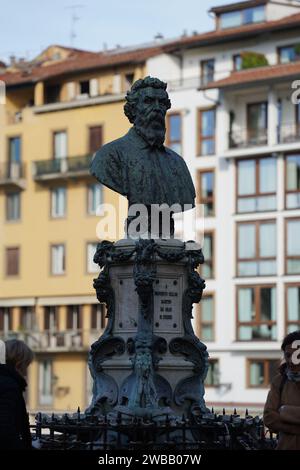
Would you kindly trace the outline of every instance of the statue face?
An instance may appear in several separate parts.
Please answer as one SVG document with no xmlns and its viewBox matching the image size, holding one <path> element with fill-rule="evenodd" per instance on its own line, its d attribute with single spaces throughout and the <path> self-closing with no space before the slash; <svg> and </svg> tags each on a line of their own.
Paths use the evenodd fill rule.
<svg viewBox="0 0 300 470">
<path fill-rule="evenodd" d="M 136 109 L 137 113 L 144 113 L 148 114 L 153 113 L 153 114 L 157 113 L 165 118 L 166 113 L 168 108 L 168 95 L 166 91 L 162 89 L 157 89 L 152 87 L 148 87 L 141 90 L 138 103 Z"/>
<path fill-rule="evenodd" d="M 164 142 L 165 132 L 165 118 L 168 107 L 168 95 L 166 91 L 162 89 L 157 89 L 152 87 L 148 87 L 140 90 L 139 99 L 136 105 L 136 115 L 134 123 L 137 130 L 151 146 L 160 145 Z"/>
</svg>

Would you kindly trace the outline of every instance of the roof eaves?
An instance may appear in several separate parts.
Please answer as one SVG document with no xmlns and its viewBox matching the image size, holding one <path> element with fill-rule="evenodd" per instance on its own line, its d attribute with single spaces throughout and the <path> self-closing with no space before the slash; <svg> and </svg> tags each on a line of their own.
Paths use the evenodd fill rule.
<svg viewBox="0 0 300 470">
<path fill-rule="evenodd" d="M 200 90 L 211 89 L 235 89 L 235 90 L 244 88 L 255 87 L 272 83 L 276 83 L 280 82 L 289 81 L 293 79 L 293 78 L 297 79 L 300 73 L 295 71 L 290 73 L 291 74 L 268 76 L 269 77 L 254 78 L 238 82 L 239 81 L 230 81 L 229 78 L 221 81 L 217 81 L 202 87 L 199 87 Z"/>
</svg>

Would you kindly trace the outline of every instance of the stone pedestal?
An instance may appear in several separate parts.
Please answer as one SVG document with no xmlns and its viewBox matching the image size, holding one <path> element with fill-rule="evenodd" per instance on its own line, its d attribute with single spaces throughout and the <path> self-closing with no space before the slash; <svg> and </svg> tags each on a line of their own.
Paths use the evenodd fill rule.
<svg viewBox="0 0 300 470">
<path fill-rule="evenodd" d="M 95 260 L 101 268 L 99 276 L 94 282 L 98 300 L 107 304 L 108 324 L 102 336 L 92 345 L 89 360 L 90 370 L 94 380 L 93 399 L 86 413 L 99 415 L 119 412 L 131 416 L 155 417 L 191 413 L 194 409 L 205 413 L 204 392 L 203 382 L 207 372 L 208 358 L 206 347 L 194 334 L 191 322 L 193 303 L 200 301 L 205 284 L 196 270 L 197 266 L 204 261 L 200 247 L 194 242 L 184 243 L 178 240 L 138 240 L 124 239 L 115 243 L 103 242 L 98 245 Z"/>
</svg>

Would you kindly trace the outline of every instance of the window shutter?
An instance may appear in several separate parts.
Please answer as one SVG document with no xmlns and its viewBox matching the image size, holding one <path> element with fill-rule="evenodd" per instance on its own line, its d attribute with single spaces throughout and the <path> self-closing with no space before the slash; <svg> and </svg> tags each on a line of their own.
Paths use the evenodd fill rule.
<svg viewBox="0 0 300 470">
<path fill-rule="evenodd" d="M 76 83 L 74 82 L 68 82 L 67 85 L 68 98 L 69 100 L 73 100 L 75 98 L 76 92 Z"/>
<path fill-rule="evenodd" d="M 91 305 L 91 329 L 94 329 L 94 331 L 97 327 L 97 305 Z"/>
<path fill-rule="evenodd" d="M 2 307 L 0 310 L 0 331 L 3 331 L 4 329 L 4 310 Z"/>
<path fill-rule="evenodd" d="M 98 96 L 99 92 L 98 78 L 94 78 L 90 80 L 90 96 L 95 97 L 93 96 Z"/>
<path fill-rule="evenodd" d="M 73 306 L 68 306 L 67 313 L 67 330 L 72 330 L 73 328 Z"/>
<path fill-rule="evenodd" d="M 90 153 L 94 153 L 101 147 L 103 142 L 102 139 L 102 126 L 97 126 L 93 127 L 89 127 L 89 149 Z"/>
<path fill-rule="evenodd" d="M 8 276 L 11 275 L 18 275 L 19 273 L 19 248 L 7 248 L 6 255 L 6 273 Z"/>
<path fill-rule="evenodd" d="M 119 74 L 115 74 L 113 77 L 113 93 L 117 94 L 121 93 L 121 75 Z"/>
<path fill-rule="evenodd" d="M 8 320 L 8 325 L 10 332 L 13 328 L 12 327 L 12 312 L 11 308 L 7 308 Z"/>
<path fill-rule="evenodd" d="M 47 330 L 47 332 L 50 328 L 50 309 L 49 307 L 45 307 L 44 312 L 44 330 Z"/>
<path fill-rule="evenodd" d="M 79 315 L 78 322 L 78 327 L 81 331 L 83 327 L 83 310 L 81 305 L 79 306 L 78 307 L 78 317 Z"/>
</svg>

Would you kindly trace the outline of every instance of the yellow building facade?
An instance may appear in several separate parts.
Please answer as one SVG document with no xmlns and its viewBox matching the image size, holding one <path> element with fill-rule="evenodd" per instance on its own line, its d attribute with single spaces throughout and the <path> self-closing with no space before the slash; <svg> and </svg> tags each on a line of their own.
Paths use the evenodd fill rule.
<svg viewBox="0 0 300 470">
<path fill-rule="evenodd" d="M 91 261 L 98 240 L 95 227 L 104 215 L 97 215 L 96 206 L 103 202 L 118 206 L 118 195 L 99 185 L 89 174 L 89 163 L 96 148 L 126 133 L 130 125 L 123 113 L 125 92 L 133 81 L 145 75 L 145 58 L 156 51 L 110 55 L 90 53 L 52 46 L 26 67 L 11 69 L 0 77 L 6 84 L 6 105 L 0 105 L 0 289 L 0 339 L 23 338 L 35 352 L 34 363 L 29 367 L 27 401 L 29 410 L 67 411 L 85 408 L 90 401 L 91 385 L 87 364 L 89 347 L 100 335 L 105 325 L 104 307 L 98 304 L 92 284 L 99 268 Z M 122 236 L 125 210 L 117 227 L 116 237 Z"/>
</svg>

